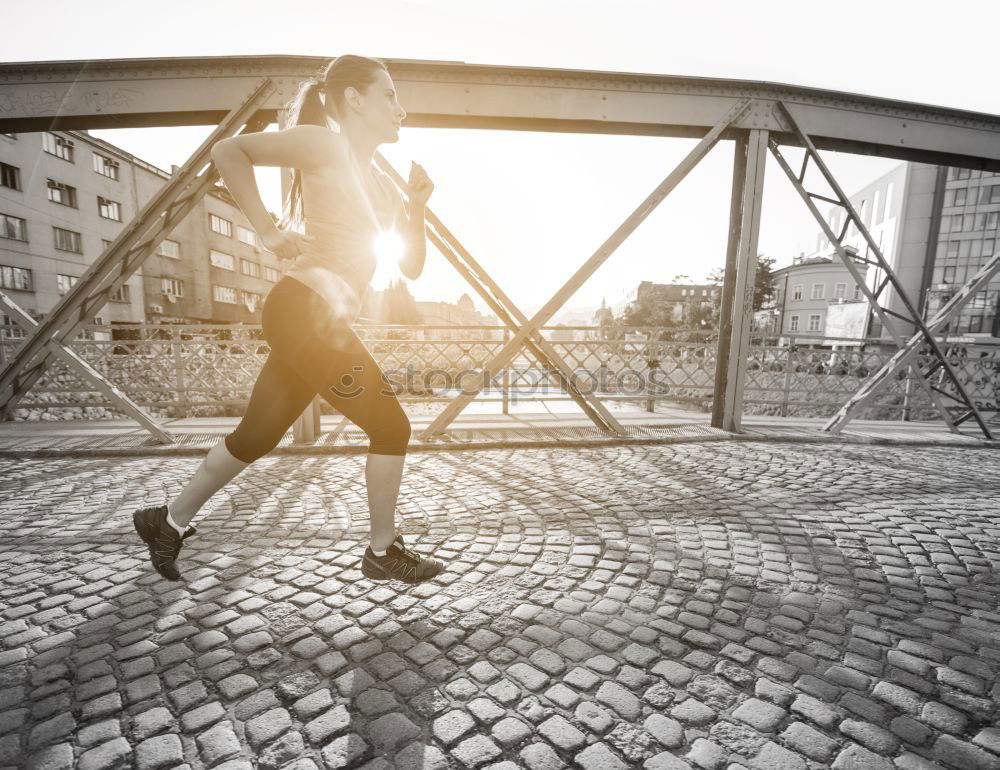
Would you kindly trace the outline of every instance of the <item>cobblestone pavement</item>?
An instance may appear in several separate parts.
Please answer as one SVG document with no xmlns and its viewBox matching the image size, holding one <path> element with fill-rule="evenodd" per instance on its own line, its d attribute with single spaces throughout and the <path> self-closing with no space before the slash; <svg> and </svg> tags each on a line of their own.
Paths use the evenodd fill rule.
<svg viewBox="0 0 1000 770">
<path fill-rule="evenodd" d="M 480 768 L 763 768 L 1000 768 L 1000 508 L 1000 453 L 986 449 L 762 443 L 758 442 L 418 454 L 409 457 L 398 511 L 407 540 L 448 563 L 448 572 L 422 586 L 370 582 L 359 573 L 367 522 L 361 456 L 263 458 L 221 493 L 180 555 L 184 583 L 168 583 L 151 572 L 129 517 L 134 508 L 173 496 L 200 458 L 0 460 L 0 765 L 42 768 Z"/>
</svg>

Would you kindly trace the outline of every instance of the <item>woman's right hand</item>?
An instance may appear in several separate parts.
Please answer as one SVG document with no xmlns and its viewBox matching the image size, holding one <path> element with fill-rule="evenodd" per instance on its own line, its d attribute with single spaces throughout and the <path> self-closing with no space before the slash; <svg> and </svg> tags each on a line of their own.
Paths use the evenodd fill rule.
<svg viewBox="0 0 1000 770">
<path fill-rule="evenodd" d="M 264 248 L 273 253 L 281 260 L 293 259 L 304 251 L 306 247 L 315 240 L 314 236 L 309 236 L 290 229 L 277 227 L 261 236 L 261 241 Z"/>
</svg>

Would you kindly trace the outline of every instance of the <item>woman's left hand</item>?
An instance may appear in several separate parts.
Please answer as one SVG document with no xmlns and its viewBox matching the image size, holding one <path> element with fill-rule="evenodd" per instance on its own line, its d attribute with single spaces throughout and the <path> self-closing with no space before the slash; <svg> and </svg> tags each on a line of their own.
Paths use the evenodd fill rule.
<svg viewBox="0 0 1000 770">
<path fill-rule="evenodd" d="M 425 206 L 434 188 L 434 186 L 424 168 L 415 162 L 411 162 L 411 168 L 408 182 L 409 192 L 409 198 L 411 205 Z"/>
</svg>

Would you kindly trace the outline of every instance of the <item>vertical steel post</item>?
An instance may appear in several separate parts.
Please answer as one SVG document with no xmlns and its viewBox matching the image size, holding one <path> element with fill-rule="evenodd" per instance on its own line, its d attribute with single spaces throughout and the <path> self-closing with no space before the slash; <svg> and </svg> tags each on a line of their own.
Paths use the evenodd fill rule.
<svg viewBox="0 0 1000 770">
<path fill-rule="evenodd" d="M 737 257 L 742 216 L 742 205 L 746 171 L 746 157 L 749 131 L 742 131 L 734 144 L 734 153 L 729 230 L 722 293 L 720 300 L 719 335 L 717 349 L 711 424 L 716 428 L 722 428 L 725 401 L 726 381 L 731 340 L 733 311 L 732 304 L 735 285 Z"/>
<path fill-rule="evenodd" d="M 789 345 L 785 347 L 785 359 L 783 389 L 781 411 L 781 417 L 788 417 L 788 411 L 793 365 L 793 346 L 790 341 Z"/>
<path fill-rule="evenodd" d="M 175 324 L 171 330 L 171 344 L 173 356 L 175 379 L 175 388 L 178 398 L 181 403 L 179 409 L 179 416 L 185 418 L 189 416 L 188 407 L 189 398 L 186 389 L 181 333 Z"/>
<path fill-rule="evenodd" d="M 509 364 L 503 367 L 502 402 L 502 413 L 505 415 L 509 414 L 509 402 L 510 380 L 510 369 Z M 503 340 L 505 345 L 509 342 L 510 336 L 510 328 L 505 326 Z"/>
<path fill-rule="evenodd" d="M 768 134 L 765 130 L 748 130 L 745 174 L 742 189 L 740 229 L 732 306 L 732 329 L 726 369 L 721 429 L 731 432 L 740 432 L 752 315 L 752 309 L 757 259 L 757 248 L 763 193 L 763 184 Z"/>
</svg>

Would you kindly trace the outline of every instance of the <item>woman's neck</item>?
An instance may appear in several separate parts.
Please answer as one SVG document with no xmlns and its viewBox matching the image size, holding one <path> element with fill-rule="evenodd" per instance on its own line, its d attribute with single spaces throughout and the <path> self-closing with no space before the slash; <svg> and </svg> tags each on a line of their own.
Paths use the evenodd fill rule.
<svg viewBox="0 0 1000 770">
<path fill-rule="evenodd" d="M 361 166 L 369 167 L 373 159 L 377 144 L 366 131 L 359 130 L 353 123 L 340 123 L 338 132 L 347 139 L 349 147 Z M 327 125 L 332 130 L 334 125 L 328 120 Z"/>
</svg>

